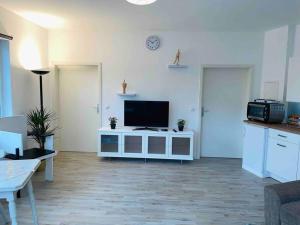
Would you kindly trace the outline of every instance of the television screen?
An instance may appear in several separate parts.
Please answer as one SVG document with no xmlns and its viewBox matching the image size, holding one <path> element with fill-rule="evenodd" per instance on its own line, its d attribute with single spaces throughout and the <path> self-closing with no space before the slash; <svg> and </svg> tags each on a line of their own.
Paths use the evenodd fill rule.
<svg viewBox="0 0 300 225">
<path fill-rule="evenodd" d="M 168 127 L 169 125 L 169 102 L 165 101 L 124 101 L 124 125 L 126 126 L 149 127 Z"/>
</svg>

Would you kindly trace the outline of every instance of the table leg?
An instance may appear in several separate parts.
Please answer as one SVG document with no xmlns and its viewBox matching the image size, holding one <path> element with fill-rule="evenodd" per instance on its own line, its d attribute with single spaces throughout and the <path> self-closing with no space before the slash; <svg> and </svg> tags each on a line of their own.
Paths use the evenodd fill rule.
<svg viewBox="0 0 300 225">
<path fill-rule="evenodd" d="M 31 207 L 32 211 L 32 217 L 34 225 L 38 225 L 38 221 L 37 212 L 36 208 L 34 195 L 33 190 L 31 179 L 27 184 L 27 189 L 29 197 Z"/>
<path fill-rule="evenodd" d="M 17 198 L 21 198 L 21 190 L 20 190 L 18 191 L 17 192 Z"/>
<path fill-rule="evenodd" d="M 53 157 L 46 159 L 46 163 L 45 174 L 45 180 L 48 181 L 53 181 Z"/>
<path fill-rule="evenodd" d="M 17 218 L 16 207 L 14 194 L 15 193 L 11 192 L 7 199 L 7 200 L 9 204 L 9 212 L 11 220 L 11 225 L 15 225 L 19 224 L 17 222 Z"/>
<path fill-rule="evenodd" d="M 0 213 L 2 217 L 3 218 L 5 223 L 6 223 L 10 222 L 6 215 L 3 207 L 1 203 L 0 204 Z"/>
</svg>

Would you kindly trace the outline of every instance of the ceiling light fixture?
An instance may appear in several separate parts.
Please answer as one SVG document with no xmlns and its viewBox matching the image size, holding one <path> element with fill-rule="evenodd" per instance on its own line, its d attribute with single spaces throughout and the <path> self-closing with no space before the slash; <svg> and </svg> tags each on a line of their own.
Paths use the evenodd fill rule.
<svg viewBox="0 0 300 225">
<path fill-rule="evenodd" d="M 127 2 L 137 5 L 148 5 L 153 3 L 157 1 L 158 0 L 126 0 Z"/>
</svg>

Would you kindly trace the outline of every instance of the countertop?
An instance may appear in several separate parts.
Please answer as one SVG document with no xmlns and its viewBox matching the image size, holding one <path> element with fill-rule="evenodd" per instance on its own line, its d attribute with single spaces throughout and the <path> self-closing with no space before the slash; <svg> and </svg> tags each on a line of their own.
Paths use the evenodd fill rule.
<svg viewBox="0 0 300 225">
<path fill-rule="evenodd" d="M 251 124 L 264 127 L 267 128 L 275 129 L 279 130 L 296 134 L 300 135 L 300 128 L 299 126 L 291 125 L 285 123 L 279 124 L 266 123 L 257 121 L 248 120 L 244 120 L 245 123 Z"/>
</svg>

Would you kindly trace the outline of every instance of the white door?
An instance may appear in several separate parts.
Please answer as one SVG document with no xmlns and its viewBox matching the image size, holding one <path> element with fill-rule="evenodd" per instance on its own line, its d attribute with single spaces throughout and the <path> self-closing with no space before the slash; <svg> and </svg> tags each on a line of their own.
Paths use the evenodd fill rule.
<svg viewBox="0 0 300 225">
<path fill-rule="evenodd" d="M 59 120 L 60 132 L 59 149 L 63 151 L 97 152 L 97 130 L 100 126 L 100 111 L 99 107 L 100 93 L 100 77 L 97 66 L 65 66 L 63 67 L 59 67 Z"/>
<path fill-rule="evenodd" d="M 249 80 L 249 76 L 248 69 L 234 68 L 209 68 L 204 70 L 203 80 L 202 115 L 201 155 L 204 157 L 242 158 L 243 132 L 243 121 L 246 117 L 246 109 L 249 98 L 249 88 L 248 84 Z"/>
</svg>

